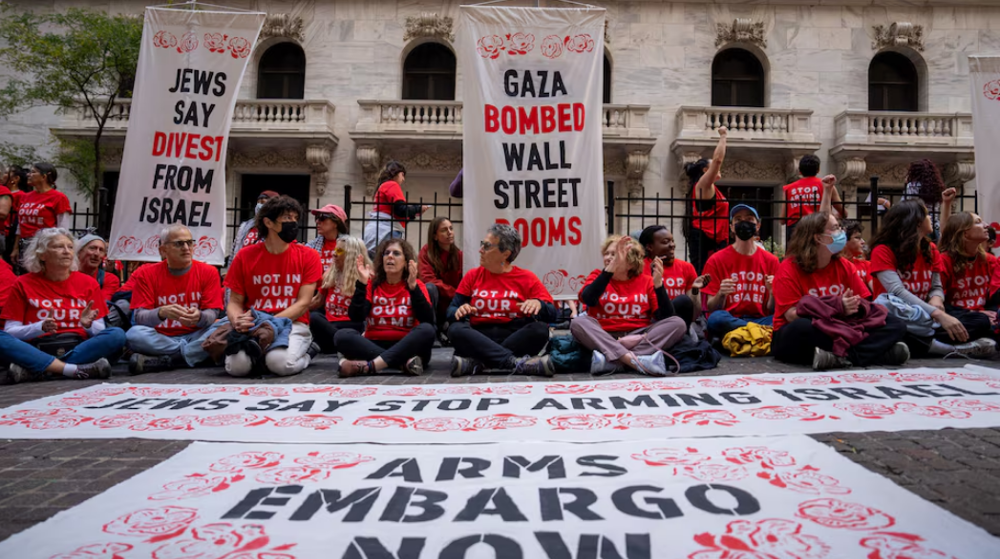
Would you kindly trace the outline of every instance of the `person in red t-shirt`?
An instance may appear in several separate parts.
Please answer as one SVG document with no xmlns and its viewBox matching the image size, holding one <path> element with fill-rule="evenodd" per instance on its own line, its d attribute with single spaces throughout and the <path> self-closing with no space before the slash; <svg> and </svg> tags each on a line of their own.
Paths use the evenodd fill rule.
<svg viewBox="0 0 1000 559">
<path fill-rule="evenodd" d="M 324 272 L 329 268 L 333 260 L 339 237 L 349 234 L 346 213 L 341 207 L 333 204 L 329 204 L 321 208 L 311 211 L 315 219 L 317 233 L 317 237 L 305 245 L 319 252 Z"/>
<path fill-rule="evenodd" d="M 5 253 L 6 247 L 6 240 L 7 224 L 13 212 L 14 202 L 12 192 L 4 185 L 0 185 L 0 254 Z M 14 242 L 12 237 L 11 242 Z"/>
<path fill-rule="evenodd" d="M 778 266 L 778 260 L 774 255 L 755 244 L 754 239 L 759 230 L 760 224 L 759 216 L 754 208 L 743 204 L 733 206 L 731 216 L 732 228 L 736 237 L 735 243 L 712 255 L 705 266 L 704 274 L 710 277 L 709 283 L 701 290 L 709 296 L 706 307 L 709 313 L 708 328 L 711 333 L 720 338 L 732 330 L 746 326 L 749 321 L 771 327 L 773 316 L 774 302 L 771 283 Z"/>
<path fill-rule="evenodd" d="M 920 314 L 928 318 L 924 321 L 928 334 L 909 333 L 905 339 L 913 356 L 937 355 L 946 356 L 957 352 L 971 357 L 989 355 L 995 351 L 995 346 L 987 337 L 990 331 L 989 321 L 985 314 L 960 310 L 946 311 L 940 274 L 943 269 L 937 248 L 927 237 L 934 231 L 931 220 L 923 200 L 912 198 L 899 202 L 886 212 L 881 227 L 873 239 L 870 272 L 874 276 L 873 285 L 876 302 L 881 302 L 892 311 L 894 307 L 901 308 L 904 312 Z M 888 299 L 889 294 L 898 299 L 894 302 Z"/>
<path fill-rule="evenodd" d="M 587 278 L 578 298 L 586 305 L 586 312 L 572 320 L 570 327 L 572 335 L 584 346 L 593 351 L 590 373 L 611 372 L 620 369 L 634 371 L 653 376 L 664 376 L 668 374 L 663 353 L 680 341 L 688 330 L 682 318 L 676 315 L 663 281 L 663 262 L 658 258 L 653 259 L 650 276 L 643 273 L 644 251 L 638 242 L 627 236 L 611 235 L 602 244 L 603 270 L 594 270 Z"/>
<path fill-rule="evenodd" d="M 338 244 L 334 252 L 332 264 L 324 273 L 319 290 L 310 307 L 310 330 L 321 352 L 325 354 L 336 354 L 338 350 L 335 341 L 335 336 L 338 331 L 346 328 L 360 332 L 364 331 L 364 321 L 352 321 L 349 316 L 349 307 L 356 290 L 356 283 L 360 277 L 356 263 L 360 256 L 367 267 L 371 265 L 366 248 L 361 238 L 346 236 L 338 238 Z"/>
<path fill-rule="evenodd" d="M 696 270 L 701 271 L 712 254 L 725 248 L 729 240 L 729 230 L 727 218 L 730 204 L 714 184 L 722 178 L 720 173 L 726 152 L 727 127 L 721 125 L 717 130 L 721 135 L 711 161 L 703 159 L 685 165 L 684 172 L 689 178 L 691 190 L 690 195 L 691 203 L 688 207 L 690 221 L 685 221 L 685 235 L 688 240 L 688 255 Z"/>
<path fill-rule="evenodd" d="M 349 320 L 365 323 L 364 337 L 354 329 L 340 329 L 335 336 L 335 343 L 345 358 L 340 361 L 340 377 L 376 373 L 387 368 L 397 368 L 408 375 L 419 376 L 429 363 L 435 335 L 434 314 L 425 285 L 419 279 L 415 252 L 410 244 L 404 240 L 391 238 L 384 241 L 377 247 L 374 272 L 361 255 L 354 261 L 359 275 L 348 312 Z"/>
<path fill-rule="evenodd" d="M 17 260 L 25 244 L 39 231 L 46 228 L 69 228 L 72 209 L 67 196 L 56 188 L 57 172 L 54 166 L 45 162 L 39 162 L 32 167 L 27 175 L 28 183 L 34 189 L 22 197 L 18 213 L 18 226 L 16 246 L 11 260 Z"/>
<path fill-rule="evenodd" d="M 405 181 L 406 169 L 400 162 L 390 161 L 382 171 L 378 180 L 378 187 L 373 198 L 373 207 L 368 216 L 370 220 L 364 227 L 363 236 L 371 258 L 375 259 L 375 249 L 384 239 L 392 237 L 401 238 L 407 222 L 417 217 L 431 207 L 427 205 L 407 204 L 402 188 Z"/>
<path fill-rule="evenodd" d="M 228 263 L 231 264 L 236 255 L 241 249 L 259 242 L 257 223 L 257 216 L 266 201 L 279 196 L 277 192 L 270 190 L 264 190 L 258 196 L 254 210 L 254 215 L 249 219 L 241 223 L 234 238 L 230 253 L 228 257 Z"/>
<path fill-rule="evenodd" d="M 420 249 L 418 267 L 420 278 L 426 285 L 436 312 L 439 330 L 446 330 L 445 314 L 454 296 L 462 277 L 463 267 L 463 253 L 455 243 L 454 227 L 447 217 L 436 217 L 431 223 L 428 230 L 428 243 Z"/>
<path fill-rule="evenodd" d="M 801 158 L 798 167 L 802 178 L 783 187 L 785 203 L 781 207 L 781 218 L 786 224 L 786 243 L 791 239 L 795 227 L 800 219 L 819 210 L 823 192 L 822 180 L 817 176 L 820 170 L 820 159 L 815 155 L 809 154 Z M 840 216 L 846 216 L 846 211 L 835 190 L 832 201 L 834 208 L 838 211 Z"/>
<path fill-rule="evenodd" d="M 971 212 L 961 212 L 951 215 L 941 226 L 941 253 L 942 267 L 941 278 L 945 296 L 945 308 L 949 314 L 957 316 L 965 312 L 979 313 L 987 316 L 984 311 L 1000 299 L 1000 291 L 995 273 L 995 263 L 991 261 L 983 247 L 983 243 L 988 237 L 985 224 L 981 217 Z"/>
<path fill-rule="evenodd" d="M 860 222 L 852 220 L 842 220 L 841 225 L 847 238 L 846 245 L 839 254 L 840 257 L 844 258 L 855 267 L 858 276 L 870 291 L 872 289 L 870 273 L 869 272 L 871 264 L 865 257 L 865 242 L 863 238 L 864 227 Z"/>
<path fill-rule="evenodd" d="M 125 333 L 119 328 L 106 328 L 103 318 L 108 312 L 99 287 L 93 278 L 74 270 L 76 266 L 73 237 L 68 230 L 55 228 L 41 229 L 24 250 L 24 265 L 29 273 L 19 277 L 10 289 L 0 317 L 4 322 L 4 331 L 0 333 L 0 361 L 12 364 L 7 372 L 8 384 L 59 376 L 78 379 L 108 378 L 111 372 L 108 358 L 120 352 L 125 344 Z M 60 360 L 52 355 L 67 350 Z"/>
<path fill-rule="evenodd" d="M 11 206 L 7 218 L 0 223 L 0 236 L 4 237 L 4 247 L 1 255 L 9 261 L 15 261 L 10 256 L 16 244 L 16 235 L 18 223 L 18 213 L 22 199 L 25 194 L 24 190 L 27 186 L 27 171 L 17 166 L 9 166 L 0 178 L 11 194 Z"/>
<path fill-rule="evenodd" d="M 96 234 L 88 234 L 78 240 L 76 244 L 76 248 L 79 265 L 79 271 L 95 278 L 100 286 L 106 301 L 110 301 L 112 297 L 121 287 L 120 278 L 112 271 L 107 271 L 103 267 L 107 252 L 107 242 Z"/>
<path fill-rule="evenodd" d="M 554 370 L 548 357 L 535 357 L 548 343 L 549 333 L 548 324 L 555 321 L 557 315 L 552 297 L 535 274 L 512 265 L 522 248 L 522 238 L 514 228 L 508 225 L 496 223 L 488 228 L 485 238 L 480 244 L 480 266 L 469 271 L 462 280 L 447 311 L 447 320 L 452 323 L 447 334 L 455 350 L 451 375 L 457 377 L 481 373 L 486 368 L 510 371 L 520 374 L 552 376 Z"/>
<path fill-rule="evenodd" d="M 865 325 L 863 339 L 838 350 L 835 340 L 841 336 L 831 335 L 826 327 L 838 320 L 847 324 L 865 322 L 871 304 L 861 300 L 871 295 L 851 263 L 839 255 L 847 243 L 847 236 L 825 202 L 823 210 L 809 215 L 800 220 L 773 283 L 775 301 L 774 332 L 771 347 L 774 358 L 789 363 L 812 366 L 816 371 L 835 367 L 864 366 L 879 364 L 897 366 L 905 363 L 909 356 L 908 348 L 902 341 L 906 327 L 900 319 L 889 316 L 880 324 Z M 800 313 L 803 299 L 819 299 L 829 306 L 840 305 L 840 311 L 831 318 Z M 816 325 L 819 320 L 824 320 L 822 328 Z"/>
<path fill-rule="evenodd" d="M 222 313 L 223 305 L 221 284 L 218 272 L 213 266 L 192 259 L 195 242 L 189 228 L 175 223 L 161 232 L 159 250 L 163 261 L 142 268 L 133 275 L 134 289 L 132 296 L 133 325 L 127 332 L 127 340 L 134 353 L 130 359 L 129 370 L 132 375 L 195 366 L 209 357 L 202 347 L 202 342 Z"/>
<path fill-rule="evenodd" d="M 264 356 L 265 367 L 272 373 L 282 376 L 298 374 L 309 365 L 316 349 L 312 348 L 312 336 L 309 329 L 309 308 L 318 283 L 322 277 L 322 269 L 317 252 L 297 243 L 299 218 L 302 213 L 301 205 L 292 198 L 283 195 L 268 199 L 257 214 L 257 227 L 259 236 L 264 241 L 242 248 L 231 263 L 224 285 L 231 290 L 226 310 L 228 321 L 237 333 L 249 333 L 260 321 L 271 317 L 288 319 L 292 321 L 287 347 L 277 347 L 277 343 L 271 345 Z M 252 369 L 254 356 L 242 351 L 226 357 L 226 371 L 233 376 L 248 376 Z"/>
<path fill-rule="evenodd" d="M 643 229 L 639 236 L 638 242 L 644 249 L 645 254 L 643 274 L 652 275 L 653 260 L 659 259 L 663 266 L 663 286 L 671 300 L 675 315 L 681 317 L 687 328 L 702 311 L 700 290 L 708 284 L 710 278 L 706 275 L 698 276 L 693 265 L 675 257 L 676 245 L 673 234 L 663 225 L 653 225 Z"/>
</svg>

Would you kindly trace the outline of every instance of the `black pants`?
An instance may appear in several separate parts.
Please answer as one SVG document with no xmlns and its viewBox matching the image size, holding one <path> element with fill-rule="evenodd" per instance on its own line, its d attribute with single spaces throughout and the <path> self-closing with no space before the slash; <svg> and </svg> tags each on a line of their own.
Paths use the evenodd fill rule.
<svg viewBox="0 0 1000 559">
<path fill-rule="evenodd" d="M 310 330 L 315 342 L 319 345 L 321 353 L 328 354 L 335 354 L 338 352 L 335 340 L 335 336 L 338 331 L 342 329 L 351 329 L 361 333 L 364 327 L 363 323 L 344 321 L 329 321 L 326 317 L 324 312 L 320 311 L 312 311 L 310 314 Z"/>
<path fill-rule="evenodd" d="M 725 242 L 717 242 L 706 235 L 702 230 L 692 228 L 688 244 L 689 251 L 688 258 L 698 274 L 701 274 L 707 261 L 711 254 L 724 248 L 728 244 Z"/>
<path fill-rule="evenodd" d="M 400 368 L 412 357 L 419 356 L 422 360 L 425 367 L 429 366 L 435 334 L 435 330 L 432 324 L 421 323 L 413 328 L 400 341 L 377 341 L 364 338 L 360 332 L 352 329 L 339 329 L 335 336 L 335 344 L 344 357 L 350 360 L 372 361 L 380 356 L 391 368 Z"/>
<path fill-rule="evenodd" d="M 970 311 L 956 307 L 947 306 L 945 310 L 950 315 L 960 321 L 967 331 L 969 342 L 985 337 L 991 337 L 992 330 L 988 316 L 978 311 Z M 932 338 L 923 338 L 908 334 L 904 340 L 909 347 L 913 357 L 923 357 L 929 354 Z M 933 338 L 945 344 L 954 345 L 960 343 L 952 339 L 944 329 L 939 327 L 935 331 Z"/>
<path fill-rule="evenodd" d="M 671 301 L 675 311 L 675 315 L 683 319 L 688 329 L 695 318 L 694 313 L 694 303 L 691 298 L 686 295 L 681 295 Z"/>
<path fill-rule="evenodd" d="M 491 368 L 500 368 L 506 365 L 511 358 L 537 355 L 547 344 L 549 336 L 548 325 L 539 322 L 522 320 L 498 325 L 485 325 L 474 328 L 467 322 L 457 322 L 451 325 L 447 333 L 457 355 L 478 360 Z"/>
<path fill-rule="evenodd" d="M 834 340 L 813 325 L 813 320 L 809 318 L 799 318 L 785 325 L 774 334 L 771 346 L 772 355 L 780 361 L 793 364 L 812 365 L 815 347 L 832 352 Z M 859 343 L 849 348 L 847 358 L 855 366 L 867 366 L 882 363 L 882 359 L 897 342 L 902 341 L 905 335 L 905 325 L 903 321 L 891 316 L 887 316 L 885 325 L 869 331 L 869 335 Z"/>
</svg>

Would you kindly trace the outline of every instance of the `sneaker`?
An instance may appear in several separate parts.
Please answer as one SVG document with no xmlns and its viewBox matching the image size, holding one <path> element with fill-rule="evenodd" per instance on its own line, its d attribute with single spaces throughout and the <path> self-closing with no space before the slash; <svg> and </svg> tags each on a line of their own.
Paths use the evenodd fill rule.
<svg viewBox="0 0 1000 559">
<path fill-rule="evenodd" d="M 107 359 L 102 358 L 94 362 L 82 365 L 78 365 L 78 374 L 86 374 L 83 378 L 100 379 L 108 379 L 111 375 L 111 367 Z"/>
<path fill-rule="evenodd" d="M 540 357 L 526 357 L 519 360 L 515 366 L 514 371 L 515 374 L 540 376 L 551 377 L 554 375 L 554 368 L 548 355 Z"/>
<path fill-rule="evenodd" d="M 910 357 L 910 352 L 908 346 L 903 342 L 898 342 L 891 348 L 890 348 L 883 358 L 883 364 L 893 366 L 903 365 Z"/>
<path fill-rule="evenodd" d="M 608 361 L 607 357 L 602 352 L 594 350 L 592 356 L 590 371 L 591 374 L 597 374 L 611 372 L 616 369 L 616 365 Z"/>
<path fill-rule="evenodd" d="M 311 360 L 316 358 L 321 351 L 320 347 L 316 342 L 312 342 L 307 350 L 307 354 Z"/>
<path fill-rule="evenodd" d="M 453 356 L 452 361 L 451 376 L 455 378 L 480 374 L 482 374 L 484 367 L 483 363 L 477 360 L 465 357 Z"/>
<path fill-rule="evenodd" d="M 365 375 L 370 373 L 371 369 L 368 362 L 364 361 L 354 361 L 345 359 L 340 361 L 339 373 L 339 377 L 344 378 L 360 375 Z"/>
<path fill-rule="evenodd" d="M 12 363 L 6 373 L 7 380 L 7 384 L 16 384 L 26 382 L 32 378 L 31 372 L 18 365 Z"/>
<path fill-rule="evenodd" d="M 945 358 L 956 356 L 963 356 L 969 358 L 989 357 L 997 352 L 997 345 L 994 340 L 987 338 L 981 338 L 974 341 L 966 343 L 953 345 L 955 351 L 945 356 Z"/>
<path fill-rule="evenodd" d="M 402 372 L 412 376 L 418 376 L 422 375 L 423 371 L 423 367 L 421 359 L 418 357 L 412 357 L 406 362 L 402 368 Z"/>
<path fill-rule="evenodd" d="M 846 358 L 837 356 L 831 352 L 823 350 L 817 347 L 814 354 L 813 367 L 814 371 L 821 371 L 834 368 L 847 368 L 852 367 L 852 363 Z"/>
<path fill-rule="evenodd" d="M 652 376 L 668 376 L 668 372 L 666 368 L 664 356 L 662 352 L 658 351 L 654 354 L 650 355 L 640 355 L 635 357 L 635 361 L 639 367 L 639 372 Z"/>
<path fill-rule="evenodd" d="M 169 356 L 150 356 L 139 354 L 133 354 L 129 360 L 128 367 L 130 375 L 135 375 L 166 371 L 177 368 L 173 358 Z"/>
</svg>

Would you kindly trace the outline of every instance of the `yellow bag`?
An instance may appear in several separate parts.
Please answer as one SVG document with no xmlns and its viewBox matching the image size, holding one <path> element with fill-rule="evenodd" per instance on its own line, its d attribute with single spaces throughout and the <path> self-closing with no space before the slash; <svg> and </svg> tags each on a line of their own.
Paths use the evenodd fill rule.
<svg viewBox="0 0 1000 559">
<path fill-rule="evenodd" d="M 722 341 L 723 347 L 729 351 L 732 357 L 743 356 L 755 357 L 768 355 L 773 332 L 771 327 L 748 322 L 747 326 L 736 329 L 726 334 Z"/>
</svg>

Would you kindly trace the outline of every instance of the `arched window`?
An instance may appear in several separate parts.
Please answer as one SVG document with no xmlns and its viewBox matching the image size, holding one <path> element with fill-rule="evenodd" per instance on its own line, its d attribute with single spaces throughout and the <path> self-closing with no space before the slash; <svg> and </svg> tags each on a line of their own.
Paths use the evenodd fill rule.
<svg viewBox="0 0 1000 559">
<path fill-rule="evenodd" d="M 602 99 L 604 104 L 610 104 L 611 102 L 612 67 L 609 57 L 605 53 L 603 64 L 603 95 Z"/>
<path fill-rule="evenodd" d="M 892 52 L 883 52 L 874 57 L 869 68 L 869 111 L 918 111 L 919 86 L 917 69 L 911 60 L 903 54 Z"/>
<path fill-rule="evenodd" d="M 456 85 L 456 59 L 454 53 L 444 45 L 436 43 L 425 43 L 414 48 L 406 57 L 403 67 L 403 85 L 402 98 L 408 100 L 454 100 Z"/>
<path fill-rule="evenodd" d="M 293 43 L 280 43 L 268 49 L 260 58 L 258 77 L 257 97 L 261 99 L 304 99 L 305 72 L 306 62 L 304 53 L 301 47 Z"/>
<path fill-rule="evenodd" d="M 746 50 L 737 48 L 731 48 L 718 53 L 712 63 L 712 106 L 723 106 L 763 107 L 765 99 L 765 71 L 759 59 L 752 53 Z"/>
</svg>

